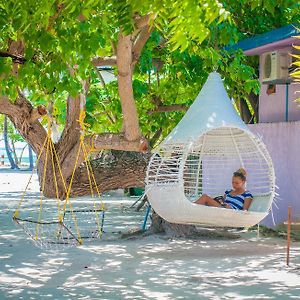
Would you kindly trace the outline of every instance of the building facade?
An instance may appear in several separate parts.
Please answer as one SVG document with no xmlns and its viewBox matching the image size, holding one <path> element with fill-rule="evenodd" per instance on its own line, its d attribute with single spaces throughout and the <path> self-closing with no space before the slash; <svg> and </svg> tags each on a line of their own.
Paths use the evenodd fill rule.
<svg viewBox="0 0 300 300">
<path fill-rule="evenodd" d="M 283 222 L 287 219 L 287 212 L 288 206 L 292 206 L 292 214 L 294 219 L 300 219 L 300 155 L 299 151 L 300 147 L 300 103 L 295 100 L 300 97 L 300 84 L 293 81 L 289 74 L 293 70 L 291 53 L 298 54 L 292 45 L 300 45 L 300 40 L 294 36 L 300 35 L 295 26 L 289 25 L 242 41 L 233 47 L 242 49 L 246 55 L 251 56 L 255 55 L 259 56 L 259 68 L 261 87 L 258 112 L 259 120 L 257 124 L 248 125 L 251 131 L 262 138 L 268 149 L 273 161 L 276 177 L 276 195 L 272 210 L 268 216 L 263 220 L 262 224 L 272 227 Z"/>
</svg>

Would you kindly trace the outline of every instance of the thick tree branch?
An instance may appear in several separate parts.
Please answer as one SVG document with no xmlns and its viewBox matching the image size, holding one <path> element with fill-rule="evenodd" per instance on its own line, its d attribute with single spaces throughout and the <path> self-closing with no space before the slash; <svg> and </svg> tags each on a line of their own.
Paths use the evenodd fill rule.
<svg viewBox="0 0 300 300">
<path fill-rule="evenodd" d="M 60 159 L 61 164 L 64 164 L 62 169 L 67 171 L 67 173 L 64 173 L 65 178 L 68 178 L 71 174 L 70 172 L 72 171 L 74 163 L 76 159 L 76 154 L 79 146 L 80 138 L 80 125 L 78 121 L 80 114 L 80 106 L 81 100 L 80 96 L 73 98 L 69 96 L 67 100 L 67 108 L 66 123 L 63 131 L 61 137 L 56 146 L 58 155 Z M 83 157 L 81 157 L 79 162 L 83 162 Z M 75 154 L 69 154 L 70 152 Z"/>
<path fill-rule="evenodd" d="M 141 54 L 143 48 L 149 38 L 151 34 L 152 29 L 152 25 L 149 23 L 156 17 L 152 14 L 148 14 L 144 16 L 136 15 L 135 14 L 134 20 L 136 29 L 135 31 L 132 35 L 134 42 L 132 54 L 133 61 L 132 62 L 134 66 L 138 61 Z"/>
<path fill-rule="evenodd" d="M 117 64 L 117 60 L 116 57 L 112 56 L 114 57 L 97 57 L 93 59 L 92 58 L 92 62 L 93 66 L 97 67 L 106 66 L 115 66 Z"/>
<path fill-rule="evenodd" d="M 106 149 L 119 150 L 127 151 L 144 152 L 148 149 L 148 144 L 147 140 L 143 137 L 141 137 L 138 139 L 134 141 L 128 141 L 125 136 L 124 134 L 102 133 L 104 134 L 95 135 L 88 137 L 85 138 L 85 144 L 90 145 L 90 149 L 95 150 L 93 151 L 98 151 Z"/>
<path fill-rule="evenodd" d="M 69 96 L 67 100 L 67 108 L 66 121 L 64 129 L 62 133 L 61 138 L 58 144 L 58 148 L 62 150 L 62 152 L 66 153 L 74 147 L 74 142 L 70 142 L 72 141 L 79 142 L 80 134 L 80 130 L 81 130 L 79 122 L 80 111 L 85 109 L 85 98 L 89 88 L 89 83 L 88 81 L 82 82 L 83 94 L 79 94 L 76 98 Z M 72 73 L 75 70 L 71 69 Z M 64 156 L 61 158 L 64 159 Z"/>
<path fill-rule="evenodd" d="M 141 29 L 146 26 L 149 25 L 151 19 L 154 19 L 155 16 L 152 14 L 148 14 L 143 16 L 136 15 L 134 18 L 135 25 L 137 29 Z"/>
<path fill-rule="evenodd" d="M 81 84 L 82 84 L 83 92 L 81 93 L 75 98 L 68 97 L 67 102 L 67 109 L 66 124 L 60 140 L 59 141 L 56 146 L 58 155 L 60 159 L 60 163 L 62 164 L 62 170 L 64 178 L 68 178 L 72 173 L 76 160 L 78 150 L 80 145 L 80 141 L 82 130 L 79 120 L 80 120 L 81 112 L 85 110 L 86 96 L 88 92 L 89 86 L 89 81 L 82 81 Z M 79 158 L 77 166 L 81 164 L 84 160 L 84 155 L 81 151 Z"/>
<path fill-rule="evenodd" d="M 90 136 L 86 136 L 84 142 L 87 147 L 87 151 L 94 151 L 98 152 L 105 149 L 112 150 L 119 150 L 141 152 L 146 152 L 148 148 L 148 143 L 146 139 L 142 137 L 136 141 L 127 141 L 123 134 L 104 133 L 104 134 Z M 67 159 L 61 162 L 64 177 L 68 179 L 70 175 L 71 176 L 78 151 L 78 144 L 71 149 L 68 153 Z M 84 160 L 83 153 L 80 153 L 79 161 L 78 162 L 78 167 Z"/>
<path fill-rule="evenodd" d="M 19 55 L 13 54 L 7 51 L 0 51 L 0 57 L 9 57 L 13 59 L 13 63 L 14 62 L 21 64 L 23 64 L 27 61 L 26 60 L 23 56 Z"/>
<path fill-rule="evenodd" d="M 151 30 L 152 30 L 149 25 L 145 25 L 147 26 L 143 27 L 136 39 L 133 47 L 132 56 L 132 62 L 134 66 L 138 61 L 139 59 L 143 48 L 149 38 L 151 34 Z"/>
<path fill-rule="evenodd" d="M 67 107 L 66 120 L 66 124 L 64 130 L 62 134 L 62 140 L 66 134 L 67 135 L 71 128 L 72 126 L 74 129 L 78 129 L 77 135 L 78 133 L 79 135 L 79 126 L 78 122 L 80 111 L 80 97 L 78 96 L 74 98 L 70 96 L 67 99 Z"/>
<path fill-rule="evenodd" d="M 128 141 L 135 141 L 139 139 L 141 135 L 140 132 L 136 107 L 133 94 L 132 79 L 132 44 L 131 35 L 123 36 L 120 32 L 119 36 L 117 50 L 117 56 L 118 78 L 118 88 L 122 107 L 123 119 L 123 129 L 125 136 Z"/>
<path fill-rule="evenodd" d="M 144 154 L 140 153 L 124 151 L 113 151 L 105 157 L 102 157 L 91 161 L 92 168 L 97 182 L 98 189 L 102 192 L 119 188 L 138 187 L 144 187 L 147 167 L 151 154 L 149 153 Z M 81 165 L 76 171 L 73 183 L 72 195 L 88 195 L 90 188 L 86 167 L 85 165 Z"/>
<path fill-rule="evenodd" d="M 149 115 L 151 115 L 155 113 L 167 112 L 176 111 L 185 111 L 189 108 L 187 106 L 180 104 L 173 104 L 175 105 L 163 106 L 159 106 L 155 109 L 151 110 L 146 113 Z"/>
<path fill-rule="evenodd" d="M 12 115 L 14 115 L 19 112 L 18 111 L 17 107 L 12 103 L 9 101 L 8 97 L 4 96 L 0 96 L 0 113 L 3 114 L 4 114 L 10 117 Z"/>
<path fill-rule="evenodd" d="M 35 153 L 39 153 L 46 137 L 46 132 L 43 127 L 38 120 L 45 112 L 44 107 L 33 108 L 30 102 L 19 92 L 19 95 L 15 102 L 16 103 L 11 103 L 8 98 L 4 96 L 0 97 L 0 112 L 8 116 L 20 133 L 24 138 L 32 147 Z"/>
<path fill-rule="evenodd" d="M 33 108 L 30 114 L 29 123 L 32 123 L 36 121 L 42 117 L 43 116 L 47 114 L 47 110 L 45 106 L 44 105 L 40 105 L 35 108 Z"/>
<path fill-rule="evenodd" d="M 18 57 L 23 57 L 24 55 L 24 49 L 25 49 L 23 41 L 19 40 L 20 41 L 15 41 L 11 40 L 9 43 L 9 47 L 8 52 Z M 18 76 L 19 66 L 20 63 L 19 60 L 15 59 L 14 58 L 13 63 L 12 75 L 17 77 Z"/>
<path fill-rule="evenodd" d="M 161 136 L 162 134 L 162 128 L 159 128 L 154 134 L 151 139 L 149 143 L 151 147 L 152 149 L 156 143 Z"/>
<path fill-rule="evenodd" d="M 53 27 L 54 23 L 56 20 L 60 15 L 62 11 L 65 7 L 65 4 L 61 3 L 57 3 L 57 6 L 55 14 L 49 18 L 48 26 L 46 30 L 49 31 Z"/>
<path fill-rule="evenodd" d="M 259 96 L 254 94 L 255 93 L 251 93 L 248 95 L 248 99 L 254 111 L 254 117 L 256 117 L 257 122 L 258 120 L 259 115 L 258 112 L 258 108 Z"/>
</svg>

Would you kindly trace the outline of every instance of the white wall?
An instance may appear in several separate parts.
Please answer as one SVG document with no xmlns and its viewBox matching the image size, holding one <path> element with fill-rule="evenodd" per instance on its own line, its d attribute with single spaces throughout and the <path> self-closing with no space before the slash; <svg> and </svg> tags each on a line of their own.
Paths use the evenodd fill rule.
<svg viewBox="0 0 300 300">
<path fill-rule="evenodd" d="M 300 137 L 300 122 L 282 122 L 278 123 L 261 123 L 248 125 L 250 130 L 255 134 L 261 136 L 272 158 L 275 170 L 277 190 L 275 191 L 279 194 L 276 198 L 276 203 L 278 210 L 273 203 L 273 213 L 276 225 L 277 224 L 281 223 L 287 219 L 287 212 L 288 206 L 292 206 L 292 211 L 300 218 Z M 261 224 L 269 226 L 273 226 L 273 222 L 270 213 Z"/>
</svg>

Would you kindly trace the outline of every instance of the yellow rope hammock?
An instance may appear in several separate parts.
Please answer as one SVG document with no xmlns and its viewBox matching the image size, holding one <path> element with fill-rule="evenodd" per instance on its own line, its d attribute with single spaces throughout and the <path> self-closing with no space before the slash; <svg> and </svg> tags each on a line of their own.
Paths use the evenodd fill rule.
<svg viewBox="0 0 300 300">
<path fill-rule="evenodd" d="M 36 214 L 32 216 L 32 210 L 33 202 L 30 203 L 30 208 L 25 211 L 21 209 L 34 173 L 35 168 L 30 177 L 17 208 L 14 213 L 13 220 L 22 227 L 27 234 L 34 242 L 38 246 L 45 248 L 51 248 L 61 246 L 68 246 L 81 245 L 84 240 L 89 240 L 102 237 L 104 221 L 105 206 L 101 199 L 99 191 L 89 158 L 89 152 L 84 142 L 85 131 L 87 124 L 84 123 L 85 116 L 85 112 L 81 110 L 78 122 L 81 128 L 80 141 L 75 162 L 70 181 L 68 186 L 63 176 L 61 168 L 60 161 L 51 137 L 52 131 L 52 123 L 48 116 L 48 126 L 47 135 L 37 159 L 36 166 L 44 153 L 45 160 L 41 183 L 41 192 L 39 202 L 36 206 Z M 79 163 L 80 154 L 83 155 L 88 177 L 90 192 L 93 199 L 92 207 L 87 207 L 82 205 L 78 208 L 74 208 L 70 198 L 75 172 Z M 45 199 L 44 195 L 47 173 L 47 166 L 51 162 L 57 202 L 57 215 L 53 217 L 53 209 L 49 208 L 49 212 L 46 215 L 44 205 Z M 59 181 L 62 183 L 65 195 L 64 202 L 59 198 Z M 55 162 L 58 169 L 58 176 L 55 170 Z"/>
</svg>

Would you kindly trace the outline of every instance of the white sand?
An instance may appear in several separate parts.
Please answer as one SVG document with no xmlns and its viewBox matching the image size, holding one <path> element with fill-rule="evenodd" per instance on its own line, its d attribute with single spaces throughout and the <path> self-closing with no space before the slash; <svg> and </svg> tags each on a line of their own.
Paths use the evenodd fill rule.
<svg viewBox="0 0 300 300">
<path fill-rule="evenodd" d="M 242 233 L 242 238 L 234 240 L 214 239 L 177 239 L 169 240 L 158 236 L 154 236 L 132 240 L 122 240 L 111 231 L 125 230 L 141 226 L 144 212 L 136 213 L 124 209 L 136 200 L 119 196 L 105 197 L 108 208 L 104 228 L 106 232 L 103 240 L 73 248 L 64 249 L 60 251 L 46 251 L 34 246 L 21 229 L 15 225 L 11 218 L 30 173 L 21 171 L 17 172 L 0 169 L 0 256 L 1 260 L 0 271 L 0 299 L 300 299 L 300 243 L 292 243 L 291 262 L 290 268 L 285 266 L 285 241 L 280 239 L 262 238 L 258 239 L 255 233 Z M 29 200 L 38 197 L 38 185 L 35 177 L 25 204 L 28 210 Z"/>
</svg>

